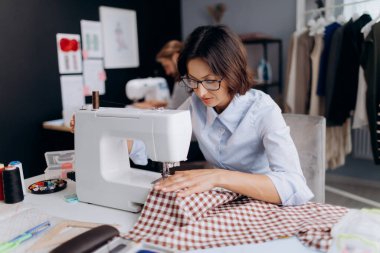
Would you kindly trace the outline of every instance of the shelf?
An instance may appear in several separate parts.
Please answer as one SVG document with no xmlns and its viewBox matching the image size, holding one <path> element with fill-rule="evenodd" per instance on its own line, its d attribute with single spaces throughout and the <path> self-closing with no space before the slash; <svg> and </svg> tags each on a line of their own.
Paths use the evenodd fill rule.
<svg viewBox="0 0 380 253">
<path fill-rule="evenodd" d="M 244 45 L 255 44 L 262 45 L 263 51 L 263 56 L 262 56 L 265 61 L 268 61 L 268 51 L 274 48 L 268 44 L 273 44 L 277 45 L 277 60 L 278 58 L 277 76 L 274 78 L 278 80 L 270 83 L 257 83 L 253 85 L 253 88 L 262 89 L 266 93 L 270 87 L 277 87 L 280 94 L 282 91 L 282 39 L 272 37 L 269 35 L 261 33 L 250 33 L 248 34 L 241 34 L 240 37 Z"/>
<path fill-rule="evenodd" d="M 242 39 L 242 42 L 245 44 L 258 44 L 275 43 L 280 43 L 281 41 L 281 39 L 273 38 L 245 38 L 247 39 Z"/>
<path fill-rule="evenodd" d="M 279 87 L 279 83 L 277 82 L 274 82 L 270 83 L 255 83 L 252 87 L 252 88 L 257 89 L 266 89 L 272 87 Z"/>
</svg>

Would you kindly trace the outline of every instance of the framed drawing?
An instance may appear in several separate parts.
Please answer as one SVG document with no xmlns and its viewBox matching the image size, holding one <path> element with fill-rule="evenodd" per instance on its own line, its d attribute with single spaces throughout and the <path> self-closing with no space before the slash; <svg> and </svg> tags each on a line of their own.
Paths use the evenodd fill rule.
<svg viewBox="0 0 380 253">
<path fill-rule="evenodd" d="M 82 43 L 82 49 L 83 59 L 92 58 L 102 58 L 103 56 L 103 50 L 102 46 L 103 46 L 101 30 L 101 23 L 97 21 L 95 21 L 81 20 L 80 23 L 81 27 Z"/>
<path fill-rule="evenodd" d="M 104 66 L 106 69 L 125 68 L 133 68 L 139 66 L 138 37 L 137 30 L 136 12 L 132 10 L 101 6 L 99 9 L 100 13 L 100 18 L 102 26 L 102 30 L 104 46 Z"/>
<path fill-rule="evenodd" d="M 56 35 L 57 45 L 58 58 L 59 72 L 60 74 L 64 74 L 81 73 L 82 71 L 82 59 L 80 41 L 80 36 L 75 34 L 65 34 L 59 33 Z"/>
</svg>

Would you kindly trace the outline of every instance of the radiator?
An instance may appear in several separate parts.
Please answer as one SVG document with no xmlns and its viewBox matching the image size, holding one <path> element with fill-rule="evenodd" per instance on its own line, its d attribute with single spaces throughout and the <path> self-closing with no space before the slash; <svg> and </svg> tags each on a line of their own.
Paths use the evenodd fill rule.
<svg viewBox="0 0 380 253">
<path fill-rule="evenodd" d="M 373 160 L 373 158 L 371 146 L 370 134 L 368 126 L 358 129 L 353 129 L 352 132 L 352 153 L 353 157 L 357 158 Z"/>
</svg>

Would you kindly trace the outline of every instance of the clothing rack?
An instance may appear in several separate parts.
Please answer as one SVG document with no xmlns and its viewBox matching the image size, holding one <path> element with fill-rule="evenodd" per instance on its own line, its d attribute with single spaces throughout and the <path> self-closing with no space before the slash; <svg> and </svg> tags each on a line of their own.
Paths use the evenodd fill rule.
<svg viewBox="0 0 380 253">
<path fill-rule="evenodd" d="M 335 9 L 344 7 L 349 6 L 357 5 L 375 1 L 375 0 L 360 0 L 353 2 L 340 4 L 332 5 L 332 1 L 326 0 L 327 5 L 323 7 L 307 10 L 305 10 L 305 2 L 301 1 L 297 6 L 297 31 L 300 31 L 304 29 L 305 21 L 307 15 L 312 14 L 322 14 L 322 11 L 326 11 L 325 12 L 324 16 L 328 17 Z M 380 201 L 375 201 L 371 199 L 363 197 L 341 189 L 339 189 L 330 185 L 326 184 L 325 191 L 358 201 L 367 205 L 375 207 L 380 208 Z"/>
<path fill-rule="evenodd" d="M 343 4 L 334 5 L 330 6 L 326 6 L 319 8 L 308 10 L 304 12 L 304 16 L 305 15 L 313 13 L 318 12 L 325 10 L 338 8 L 353 5 L 360 4 L 373 1 L 377 1 L 375 0 L 361 0 L 363 1 L 359 1 Z"/>
</svg>

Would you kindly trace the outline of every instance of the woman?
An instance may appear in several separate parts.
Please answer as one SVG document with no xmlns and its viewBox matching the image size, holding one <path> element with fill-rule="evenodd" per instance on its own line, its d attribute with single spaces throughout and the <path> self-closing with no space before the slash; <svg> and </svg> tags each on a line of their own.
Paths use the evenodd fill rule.
<svg viewBox="0 0 380 253">
<path fill-rule="evenodd" d="M 150 100 L 133 104 L 135 107 L 145 109 L 143 108 L 162 107 L 166 107 L 169 109 L 177 109 L 190 95 L 186 88 L 178 85 L 179 77 L 180 77 L 177 68 L 177 61 L 180 53 L 183 47 L 183 43 L 177 40 L 172 40 L 167 42 L 157 54 L 156 57 L 156 61 L 160 63 L 164 70 L 166 75 L 172 77 L 175 81 L 172 94 L 170 99 L 168 103 L 163 101 Z"/>
<path fill-rule="evenodd" d="M 298 154 L 280 110 L 274 101 L 269 96 L 262 92 L 251 88 L 252 80 L 247 68 L 247 60 L 245 50 L 238 36 L 224 26 L 204 26 L 198 28 L 191 33 L 179 58 L 178 67 L 181 77 L 181 84 L 194 91 L 190 101 L 190 109 L 194 134 L 205 157 L 214 167 L 209 169 L 180 171 L 155 185 L 155 189 L 167 192 L 177 191 L 178 196 L 187 196 L 194 193 L 206 191 L 216 187 L 220 187 L 260 200 L 276 204 L 287 205 L 302 205 L 312 198 L 313 194 L 307 186 L 301 170 Z M 141 161 L 145 159 L 141 154 L 141 146 L 136 142 L 133 146 L 131 155 Z"/>
<path fill-rule="evenodd" d="M 240 194 L 271 203 L 285 205 L 302 205 L 312 198 L 313 194 L 308 187 L 301 170 L 298 154 L 280 110 L 276 103 L 269 96 L 262 92 L 251 88 L 252 80 L 248 70 L 245 50 L 238 36 L 223 26 L 204 26 L 196 29 L 191 33 L 178 60 L 178 67 L 181 77 L 181 84 L 194 91 L 191 97 L 189 108 L 191 115 L 193 131 L 202 152 L 206 159 L 214 167 L 209 169 L 178 171 L 174 175 L 155 184 L 155 189 L 167 192 L 177 192 L 178 196 L 187 196 L 191 194 L 206 191 L 216 187 L 221 187 Z M 144 145 L 141 141 L 128 141 L 131 159 L 137 164 L 147 164 L 147 158 Z"/>
</svg>

